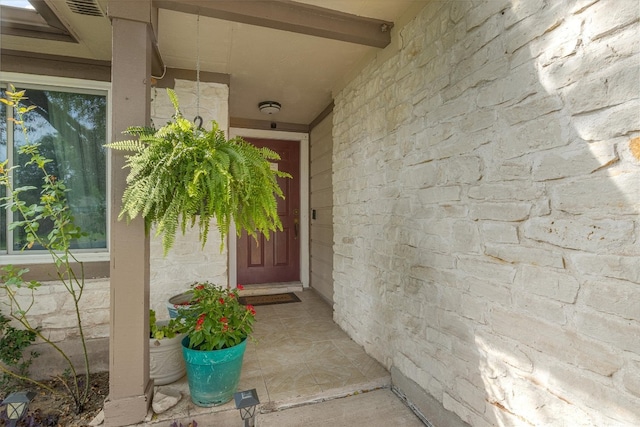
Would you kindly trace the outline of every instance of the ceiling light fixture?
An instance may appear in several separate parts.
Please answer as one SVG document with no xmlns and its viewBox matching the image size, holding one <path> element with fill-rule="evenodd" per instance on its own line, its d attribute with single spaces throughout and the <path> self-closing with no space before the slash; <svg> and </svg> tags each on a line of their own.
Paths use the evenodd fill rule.
<svg viewBox="0 0 640 427">
<path fill-rule="evenodd" d="M 273 101 L 263 101 L 258 104 L 258 108 L 262 113 L 270 115 L 279 112 L 281 108 L 281 104 L 277 102 Z"/>
</svg>

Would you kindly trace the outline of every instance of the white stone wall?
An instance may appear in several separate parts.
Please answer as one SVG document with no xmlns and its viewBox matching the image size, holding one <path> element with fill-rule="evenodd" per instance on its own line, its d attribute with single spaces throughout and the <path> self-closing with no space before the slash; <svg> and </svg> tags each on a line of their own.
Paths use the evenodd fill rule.
<svg viewBox="0 0 640 427">
<path fill-rule="evenodd" d="M 334 114 L 334 296 L 336 321 L 374 357 L 412 379 L 445 407 L 473 426 L 555 425 L 560 426 L 640 426 L 640 160 L 632 155 L 630 145 L 640 145 L 640 34 L 638 2 L 634 0 L 518 1 L 429 1 L 420 14 L 396 34 L 390 50 L 372 61 L 355 79 L 336 95 Z"/>
<path fill-rule="evenodd" d="M 32 293 L 27 287 L 17 290 L 17 300 L 23 309 L 33 304 L 28 318 L 32 325 L 41 327 L 45 336 L 55 342 L 61 342 L 78 338 L 79 334 L 76 325 L 76 316 L 73 300 L 61 282 L 45 282 L 33 292 L 34 297 L 32 300 Z M 85 338 L 89 339 L 105 337 L 109 336 L 109 281 L 105 279 L 92 279 L 85 281 L 85 287 L 79 304 Z M 3 292 L 0 297 L 3 303 L 9 301 Z M 4 312 L 7 307 L 1 307 Z"/>
<path fill-rule="evenodd" d="M 72 361 L 77 370 L 83 371 L 84 355 L 79 339 L 79 333 L 73 300 L 62 283 L 57 280 L 43 283 L 33 293 L 25 287 L 17 290 L 17 300 L 23 309 L 32 305 L 27 318 L 32 327 L 40 327 L 44 336 L 56 343 Z M 95 373 L 109 370 L 108 345 L 110 312 L 109 308 L 110 292 L 108 279 L 92 279 L 86 281 L 79 305 L 81 318 L 91 369 Z M 34 345 L 29 347 L 27 351 L 35 351 L 39 354 L 30 369 L 30 376 L 35 379 L 48 379 L 65 371 L 69 367 L 60 354 L 49 345 L 37 339 Z M 4 292 L 0 292 L 0 310 L 6 313 L 8 309 L 4 304 L 9 302 Z M 13 321 L 15 327 L 22 328 L 17 322 Z"/>
</svg>

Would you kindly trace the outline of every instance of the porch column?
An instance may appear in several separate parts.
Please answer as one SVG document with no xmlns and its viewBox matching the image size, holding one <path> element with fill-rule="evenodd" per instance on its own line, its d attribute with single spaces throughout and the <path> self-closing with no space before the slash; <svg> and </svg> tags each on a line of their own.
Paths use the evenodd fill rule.
<svg viewBox="0 0 640 427">
<path fill-rule="evenodd" d="M 110 150 L 111 165 L 110 280 L 110 383 L 109 396 L 104 406 L 106 426 L 120 426 L 141 422 L 145 417 L 151 402 L 153 382 L 149 377 L 149 326 L 148 321 L 149 299 L 149 240 L 145 233 L 143 221 L 139 218 L 129 224 L 125 221 L 118 221 L 127 170 L 123 170 L 124 155 L 121 151 Z M 122 133 L 127 127 L 135 125 L 148 125 L 150 121 L 150 81 L 152 49 L 151 0 L 109 1 L 108 11 L 112 24 L 112 92 L 111 112 L 113 141 L 127 138 Z"/>
</svg>

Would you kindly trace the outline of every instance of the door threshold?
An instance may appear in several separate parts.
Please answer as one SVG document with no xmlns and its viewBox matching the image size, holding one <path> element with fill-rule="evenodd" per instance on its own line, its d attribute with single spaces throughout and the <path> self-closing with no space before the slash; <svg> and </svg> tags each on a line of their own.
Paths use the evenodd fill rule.
<svg viewBox="0 0 640 427">
<path fill-rule="evenodd" d="M 301 282 L 286 282 L 284 283 L 278 282 L 276 283 L 250 284 L 244 285 L 244 289 L 238 292 L 240 296 L 269 295 L 292 292 L 303 292 L 303 286 Z"/>
</svg>

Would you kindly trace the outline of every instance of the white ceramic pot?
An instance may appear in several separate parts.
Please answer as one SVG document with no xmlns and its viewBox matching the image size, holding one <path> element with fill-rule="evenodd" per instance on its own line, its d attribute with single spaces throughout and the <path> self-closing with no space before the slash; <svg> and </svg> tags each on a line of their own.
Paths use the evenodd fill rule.
<svg viewBox="0 0 640 427">
<path fill-rule="evenodd" d="M 169 384 L 181 378 L 185 375 L 186 371 L 184 359 L 182 354 L 181 341 L 187 335 L 183 334 L 178 334 L 172 338 L 164 338 L 160 340 L 154 339 L 150 339 L 149 347 L 150 351 L 150 376 L 154 381 L 154 385 L 164 385 Z"/>
</svg>

